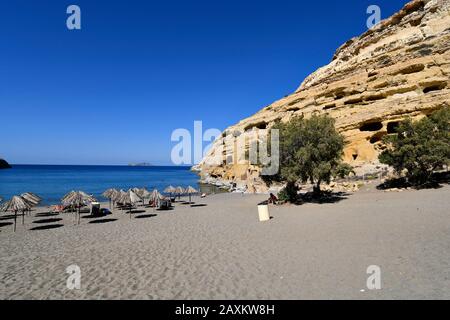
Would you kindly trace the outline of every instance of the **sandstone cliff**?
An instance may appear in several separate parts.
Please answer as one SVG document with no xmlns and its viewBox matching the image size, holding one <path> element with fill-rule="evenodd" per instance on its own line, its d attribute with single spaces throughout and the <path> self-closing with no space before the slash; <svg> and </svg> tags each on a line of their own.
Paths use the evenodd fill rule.
<svg viewBox="0 0 450 320">
<path fill-rule="evenodd" d="M 361 35 L 348 41 L 337 50 L 331 63 L 319 69 L 305 79 L 296 92 L 272 104 L 250 117 L 227 129 L 224 133 L 239 132 L 247 135 L 251 128 L 268 129 L 277 120 L 287 121 L 294 115 L 302 114 L 307 117 L 314 113 L 322 114 L 326 113 L 335 118 L 337 129 L 346 137 L 348 144 L 345 150 L 345 161 L 357 167 L 371 164 L 376 165 L 378 155 L 384 147 L 380 139 L 385 135 L 391 133 L 399 121 L 408 116 L 418 119 L 429 114 L 435 110 L 450 104 L 450 0 L 414 0 L 405 5 L 402 10 Z M 196 167 L 207 182 L 220 181 L 233 182 L 245 186 L 251 191 L 264 191 L 264 187 L 258 182 L 259 168 L 251 165 L 239 164 L 208 166 L 207 161 L 222 142 L 219 138 L 208 156 Z"/>
</svg>

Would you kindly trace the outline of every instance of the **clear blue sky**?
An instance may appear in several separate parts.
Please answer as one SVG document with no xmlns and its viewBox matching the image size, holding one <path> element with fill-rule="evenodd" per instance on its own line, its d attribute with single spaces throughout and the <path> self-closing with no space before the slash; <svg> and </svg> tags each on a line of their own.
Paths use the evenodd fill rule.
<svg viewBox="0 0 450 320">
<path fill-rule="evenodd" d="M 175 128 L 192 129 L 194 120 L 202 120 L 205 128 L 223 129 L 289 93 L 293 92 L 307 75 L 329 62 L 336 48 L 350 38 L 366 31 L 367 7 L 372 4 L 380 5 L 383 19 L 398 11 L 406 2 L 398 0 L 301 1 L 189 0 L 159 1 L 107 0 L 54 0 L 2 1 L 0 9 L 0 155 L 14 164 L 123 164 L 146 161 L 156 164 L 170 164 L 171 134 Z M 82 31 L 69 31 L 66 27 L 66 8 L 71 4 L 80 5 L 82 12 Z"/>
</svg>

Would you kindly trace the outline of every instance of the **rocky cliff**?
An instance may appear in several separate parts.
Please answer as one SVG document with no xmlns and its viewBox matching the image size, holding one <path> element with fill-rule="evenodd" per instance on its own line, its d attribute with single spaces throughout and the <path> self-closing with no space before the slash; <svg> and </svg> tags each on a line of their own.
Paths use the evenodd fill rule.
<svg viewBox="0 0 450 320">
<path fill-rule="evenodd" d="M 288 121 L 292 116 L 302 114 L 307 117 L 314 113 L 322 114 L 326 113 L 335 118 L 337 128 L 346 138 L 348 144 L 345 150 L 345 161 L 359 168 L 369 165 L 376 166 L 378 154 L 384 147 L 381 141 L 383 136 L 392 132 L 400 120 L 408 116 L 418 119 L 427 115 L 435 110 L 450 104 L 450 0 L 415 0 L 406 4 L 403 9 L 363 34 L 348 41 L 337 50 L 331 63 L 319 69 L 305 79 L 296 92 L 272 104 L 250 117 L 227 129 L 225 133 L 236 132 L 247 134 L 251 128 L 269 129 L 276 120 Z M 217 140 L 210 152 L 196 168 L 201 171 L 201 175 L 206 182 L 234 182 L 253 191 L 264 191 L 264 187 L 258 180 L 259 168 L 248 164 L 235 164 L 208 166 L 207 161 L 216 151 L 224 138 Z"/>
<path fill-rule="evenodd" d="M 5 161 L 6 160 L 0 158 L 0 169 L 7 169 L 12 167 Z"/>
</svg>

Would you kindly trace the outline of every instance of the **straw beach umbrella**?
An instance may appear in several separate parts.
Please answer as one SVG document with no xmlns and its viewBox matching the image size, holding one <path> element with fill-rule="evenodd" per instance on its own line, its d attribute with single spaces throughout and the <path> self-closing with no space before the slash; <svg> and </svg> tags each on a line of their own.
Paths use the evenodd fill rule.
<svg viewBox="0 0 450 320">
<path fill-rule="evenodd" d="M 126 192 L 125 191 L 121 189 L 122 190 L 120 190 L 112 196 L 112 199 L 114 203 L 117 203 L 122 204 L 121 201 L 120 201 L 123 196 L 125 196 Z"/>
<path fill-rule="evenodd" d="M 111 210 L 111 203 L 112 203 L 115 196 L 119 191 L 113 188 L 109 189 L 108 189 L 101 195 L 104 197 L 108 199 L 109 199 L 109 206 Z"/>
<path fill-rule="evenodd" d="M 142 190 L 136 187 L 129 189 L 135 193 L 135 194 L 139 196 L 141 191 Z"/>
<path fill-rule="evenodd" d="M 28 202 L 36 206 L 37 205 L 43 200 L 38 196 L 35 194 L 30 192 L 26 192 L 26 193 L 21 194 L 21 197 L 27 201 Z"/>
<path fill-rule="evenodd" d="M 61 202 L 63 202 L 67 199 L 69 198 L 76 193 L 76 192 L 72 190 L 73 191 L 71 191 L 65 195 L 63 197 L 61 200 Z"/>
<path fill-rule="evenodd" d="M 118 201 L 123 204 L 129 206 L 129 210 L 130 218 L 131 219 L 132 208 L 137 202 L 141 201 L 141 198 L 132 190 L 127 191 L 129 192 L 124 192 L 124 193 L 120 198 Z"/>
<path fill-rule="evenodd" d="M 39 196 L 30 192 L 27 192 L 20 195 L 30 206 L 30 209 L 25 212 L 30 213 L 31 213 L 31 209 L 39 204 L 42 200 Z M 24 215 L 22 215 L 22 224 L 24 224 Z"/>
<path fill-rule="evenodd" d="M 8 212 L 14 212 L 14 231 L 15 233 L 16 229 L 17 212 L 21 211 L 24 215 L 24 212 L 30 209 L 31 209 L 31 205 L 24 199 L 20 196 L 13 196 L 10 200 L 3 204 L 1 208 L 1 211 Z"/>
<path fill-rule="evenodd" d="M 21 194 L 21 197 L 31 205 L 31 207 L 35 207 L 35 206 L 39 205 L 39 203 L 43 200 L 38 196 L 30 192 L 26 192 L 26 193 Z"/>
<path fill-rule="evenodd" d="M 162 199 L 162 196 L 157 189 L 154 189 L 151 194 L 150 197 L 150 202 L 153 202 L 154 206 L 157 206 L 159 200 Z"/>
<path fill-rule="evenodd" d="M 172 197 L 172 194 L 176 192 L 176 188 L 170 185 L 171 186 L 169 186 L 163 191 L 166 193 L 170 194 L 170 197 Z"/>
<path fill-rule="evenodd" d="M 85 205 L 89 203 L 96 202 L 97 200 L 91 195 L 89 195 L 82 191 L 71 191 L 61 199 L 62 204 L 64 205 L 71 206 L 77 208 L 78 220 L 78 225 L 80 222 L 80 208 Z"/>
<path fill-rule="evenodd" d="M 184 193 L 184 189 L 180 186 L 179 186 L 175 188 L 175 192 L 174 192 L 178 197 L 180 200 L 181 195 L 185 194 Z"/>
<path fill-rule="evenodd" d="M 92 195 L 88 195 L 88 194 L 82 191 L 72 191 L 67 194 L 61 199 L 61 202 L 66 205 L 71 205 L 71 203 L 76 203 L 76 199 L 77 201 L 78 199 L 80 204 L 86 204 L 90 202 L 95 202 L 96 200 Z"/>
<path fill-rule="evenodd" d="M 143 188 L 138 190 L 140 191 L 137 193 L 142 199 L 143 203 L 144 206 L 145 204 L 145 199 L 150 199 L 148 198 L 152 195 L 151 194 L 146 188 Z"/>
<path fill-rule="evenodd" d="M 193 194 L 197 194 L 199 192 L 196 189 L 191 186 L 188 186 L 185 191 L 185 193 L 189 195 L 189 203 L 191 203 L 191 197 Z"/>
</svg>

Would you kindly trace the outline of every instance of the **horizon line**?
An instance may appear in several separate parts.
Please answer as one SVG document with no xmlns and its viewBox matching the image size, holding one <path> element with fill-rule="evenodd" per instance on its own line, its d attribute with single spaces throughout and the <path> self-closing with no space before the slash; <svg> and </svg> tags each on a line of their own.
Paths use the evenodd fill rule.
<svg viewBox="0 0 450 320">
<path fill-rule="evenodd" d="M 189 165 L 157 165 L 139 166 L 127 164 L 43 164 L 23 163 L 10 163 L 11 166 L 18 166 L 25 165 L 32 166 L 30 165 L 37 166 L 113 166 L 134 167 L 185 167 L 189 168 L 193 166 L 195 166 L 195 164 Z"/>
</svg>

